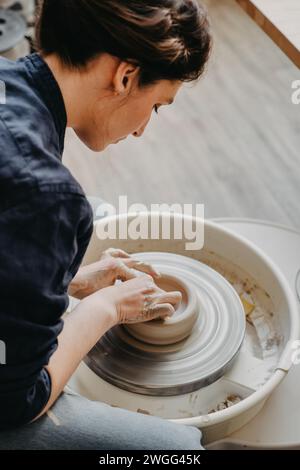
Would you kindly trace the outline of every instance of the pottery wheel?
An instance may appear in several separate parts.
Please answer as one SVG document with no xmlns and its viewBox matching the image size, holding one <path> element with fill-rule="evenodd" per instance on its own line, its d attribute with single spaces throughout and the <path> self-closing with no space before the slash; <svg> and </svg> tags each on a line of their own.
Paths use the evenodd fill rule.
<svg viewBox="0 0 300 470">
<path fill-rule="evenodd" d="M 134 254 L 137 259 L 150 263 L 163 274 L 181 281 L 181 287 L 189 286 L 191 292 L 196 294 L 198 315 L 189 317 L 190 325 L 189 331 L 184 331 L 184 338 L 170 344 L 151 344 L 151 340 L 146 342 L 140 335 L 140 331 L 136 332 L 129 328 L 141 325 L 118 325 L 107 332 L 87 355 L 85 362 L 98 376 L 118 387 L 136 393 L 155 396 L 168 396 L 188 393 L 211 384 L 225 374 L 233 364 L 244 339 L 246 324 L 244 310 L 238 295 L 228 281 L 217 272 L 203 263 L 187 257 L 170 253 L 149 252 Z M 154 320 L 155 326 L 166 320 Z M 180 308 L 174 315 L 181 315 Z"/>
</svg>

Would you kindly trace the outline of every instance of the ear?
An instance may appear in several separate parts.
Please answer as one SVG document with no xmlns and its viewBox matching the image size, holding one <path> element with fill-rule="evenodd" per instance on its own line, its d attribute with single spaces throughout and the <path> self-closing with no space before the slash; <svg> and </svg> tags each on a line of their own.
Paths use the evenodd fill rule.
<svg viewBox="0 0 300 470">
<path fill-rule="evenodd" d="M 133 88 L 140 70 L 140 67 L 129 63 L 125 61 L 121 61 L 118 66 L 113 77 L 113 86 L 116 93 L 121 94 L 129 93 L 129 91 Z"/>
</svg>

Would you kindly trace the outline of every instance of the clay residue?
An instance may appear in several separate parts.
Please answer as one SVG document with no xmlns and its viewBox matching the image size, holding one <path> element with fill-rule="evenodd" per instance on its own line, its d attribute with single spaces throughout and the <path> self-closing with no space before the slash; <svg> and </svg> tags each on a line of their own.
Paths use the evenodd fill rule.
<svg viewBox="0 0 300 470">
<path fill-rule="evenodd" d="M 281 349 L 284 342 L 284 336 L 279 333 L 280 328 L 274 315 L 274 306 L 270 296 L 246 271 L 229 261 L 212 252 L 204 252 L 202 261 L 217 271 L 229 281 L 238 294 L 244 307 L 247 323 L 246 336 L 244 345 L 255 357 L 273 362 L 274 368 L 279 358 Z"/>
<path fill-rule="evenodd" d="M 137 413 L 145 414 L 146 415 L 150 415 L 151 413 L 149 411 L 139 408 L 137 409 Z"/>
<path fill-rule="evenodd" d="M 218 411 L 220 411 L 229 408 L 234 405 L 238 403 L 242 400 L 242 397 L 241 396 L 232 394 L 232 395 L 227 396 L 226 399 L 218 404 L 217 405 L 214 409 L 210 410 L 208 414 L 214 413 Z"/>
</svg>

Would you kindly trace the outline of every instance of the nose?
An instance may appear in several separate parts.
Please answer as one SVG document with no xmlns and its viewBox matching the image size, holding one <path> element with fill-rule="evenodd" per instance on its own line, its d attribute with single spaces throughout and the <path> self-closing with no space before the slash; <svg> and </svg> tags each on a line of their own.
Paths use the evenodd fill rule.
<svg viewBox="0 0 300 470">
<path fill-rule="evenodd" d="M 149 121 L 149 120 L 136 131 L 132 134 L 135 137 L 141 137 L 145 130 Z"/>
<path fill-rule="evenodd" d="M 142 127 L 144 128 L 140 128 L 137 132 L 136 130 L 132 135 L 135 137 L 141 137 L 144 131 L 145 127 Z"/>
</svg>

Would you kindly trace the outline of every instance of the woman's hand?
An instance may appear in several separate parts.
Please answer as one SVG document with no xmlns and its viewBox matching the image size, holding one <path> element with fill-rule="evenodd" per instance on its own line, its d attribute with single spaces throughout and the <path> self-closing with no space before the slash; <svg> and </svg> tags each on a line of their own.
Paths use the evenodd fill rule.
<svg viewBox="0 0 300 470">
<path fill-rule="evenodd" d="M 100 258 L 100 260 L 92 264 L 80 268 L 78 272 L 70 284 L 68 294 L 81 300 L 82 299 L 105 287 L 112 286 L 116 280 L 126 281 L 135 278 L 138 274 L 133 270 L 136 270 L 150 275 L 156 278 L 160 276 L 158 272 L 150 265 L 146 263 L 137 260 L 124 251 L 119 249 L 110 248 L 104 252 Z"/>
<path fill-rule="evenodd" d="M 105 288 L 95 293 L 88 297 L 83 301 L 87 307 L 93 309 L 93 311 L 98 310 L 100 316 L 103 308 L 111 313 L 111 320 L 113 325 L 128 323 L 135 323 L 147 321 L 160 317 L 161 318 L 172 316 L 175 310 L 174 306 L 180 302 L 182 298 L 181 293 L 176 291 L 172 292 L 166 292 L 158 287 L 150 275 L 143 274 L 131 280 L 117 284 L 113 286 Z"/>
<path fill-rule="evenodd" d="M 181 292 L 165 292 L 156 286 L 152 277 L 146 274 L 142 274 L 131 280 L 118 283 L 116 285 L 104 288 L 83 299 L 67 317 L 64 322 L 64 327 L 58 338 L 58 347 L 52 355 L 46 368 L 51 377 L 51 394 L 47 404 L 36 419 L 48 411 L 58 397 L 71 376 L 78 366 L 80 362 L 103 335 L 111 328 L 117 324 L 143 322 L 159 317 L 171 316 L 174 312 L 174 307 L 181 299 Z"/>
</svg>

